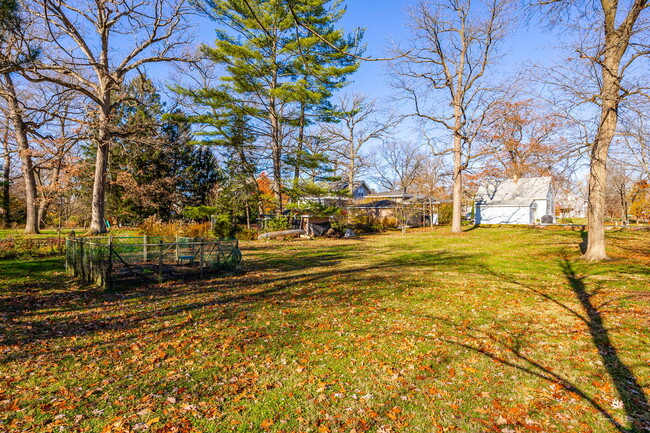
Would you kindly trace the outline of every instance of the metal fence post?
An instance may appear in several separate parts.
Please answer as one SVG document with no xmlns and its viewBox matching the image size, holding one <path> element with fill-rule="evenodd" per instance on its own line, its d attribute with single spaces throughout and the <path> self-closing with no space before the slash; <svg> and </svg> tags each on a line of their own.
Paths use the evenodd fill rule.
<svg viewBox="0 0 650 433">
<path fill-rule="evenodd" d="M 66 266 L 65 264 L 66 273 L 70 274 L 70 243 L 69 239 L 66 239 Z"/>
<path fill-rule="evenodd" d="M 81 260 L 81 267 L 80 265 L 81 273 L 81 277 L 82 281 L 85 281 L 85 267 L 84 262 L 85 264 L 84 245 L 84 241 L 85 240 L 81 239 L 79 245 L 79 249 L 80 249 L 79 253 Z"/>
<path fill-rule="evenodd" d="M 163 283 L 163 243 L 162 238 L 159 242 L 159 283 Z"/>
<path fill-rule="evenodd" d="M 202 240 L 199 247 L 200 257 L 200 278 L 202 279 L 204 275 L 204 244 Z"/>
<path fill-rule="evenodd" d="M 107 289 L 111 290 L 113 289 L 112 280 L 112 271 L 113 267 L 112 256 L 113 249 L 112 236 L 109 235 L 108 244 L 108 262 L 104 284 L 105 284 Z"/>
</svg>

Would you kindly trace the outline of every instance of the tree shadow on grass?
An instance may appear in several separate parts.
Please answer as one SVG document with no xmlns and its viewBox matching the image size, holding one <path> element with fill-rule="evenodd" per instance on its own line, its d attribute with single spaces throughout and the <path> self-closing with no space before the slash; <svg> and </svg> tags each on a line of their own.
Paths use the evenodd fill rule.
<svg viewBox="0 0 650 433">
<path fill-rule="evenodd" d="M 21 296 L 5 297 L 0 308 L 0 344 L 19 345 L 60 338 L 88 336 L 98 332 L 126 331 L 157 323 L 164 323 L 166 318 L 216 306 L 225 307 L 218 319 L 225 320 L 269 302 L 298 302 L 306 299 L 326 306 L 328 302 L 348 302 L 354 297 L 359 303 L 374 302 L 368 288 L 377 282 L 378 275 L 400 265 L 400 261 L 376 259 L 366 265 L 358 266 L 348 263 L 348 268 L 340 269 L 349 254 L 326 250 L 316 256 L 310 253 L 281 259 L 271 258 L 250 263 L 246 272 L 186 283 L 180 282 L 143 285 L 128 291 L 113 293 L 87 286 L 42 293 L 34 291 Z M 414 266 L 448 267 L 457 265 L 470 257 L 446 252 L 409 257 L 408 264 Z M 343 277 L 349 287 L 344 290 L 323 291 L 323 287 Z M 0 360 L 4 362 L 16 361 L 16 356 L 25 358 L 31 355 L 26 352 Z"/>
<path fill-rule="evenodd" d="M 650 405 L 643 389 L 632 371 L 620 358 L 617 351 L 610 338 L 601 313 L 592 301 L 593 296 L 598 292 L 598 287 L 590 293 L 587 289 L 583 278 L 576 274 L 571 262 L 565 258 L 560 264 L 563 272 L 570 286 L 581 305 L 584 315 L 577 315 L 588 327 L 592 340 L 600 355 L 603 363 L 615 386 L 624 406 L 625 411 L 632 423 L 633 428 L 637 431 L 650 431 Z"/>
<path fill-rule="evenodd" d="M 483 349 L 474 347 L 468 344 L 450 341 L 452 343 L 480 353 L 493 359 L 533 375 L 558 384 L 567 390 L 580 396 L 597 410 L 620 432 L 637 433 L 650 431 L 650 406 L 643 388 L 629 366 L 623 362 L 609 336 L 609 330 L 605 327 L 602 311 L 594 304 L 593 299 L 601 290 L 600 284 L 589 291 L 583 277 L 576 275 L 573 263 L 565 256 L 559 264 L 568 285 L 581 307 L 582 312 L 573 308 L 542 290 L 508 276 L 492 271 L 488 272 L 504 281 L 515 285 L 553 303 L 584 323 L 588 328 L 592 341 L 600 356 L 603 364 L 623 404 L 623 408 L 631 425 L 629 429 L 622 425 L 603 407 L 587 394 L 567 379 L 522 353 L 517 344 L 513 345 L 500 342 L 505 348 L 519 360 L 525 362 L 526 367 L 499 357 Z"/>
<path fill-rule="evenodd" d="M 580 231 L 581 241 L 579 245 L 580 250 L 581 254 L 585 254 L 587 250 L 588 244 L 588 233 L 583 226 Z"/>
</svg>

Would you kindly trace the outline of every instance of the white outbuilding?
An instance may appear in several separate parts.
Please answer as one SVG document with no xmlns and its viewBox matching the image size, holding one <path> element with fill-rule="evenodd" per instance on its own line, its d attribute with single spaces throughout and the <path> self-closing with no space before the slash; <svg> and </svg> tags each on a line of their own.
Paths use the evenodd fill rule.
<svg viewBox="0 0 650 433">
<path fill-rule="evenodd" d="M 551 177 L 534 177 L 532 178 L 525 178 L 502 180 L 491 180 L 481 184 L 475 197 L 475 224 L 512 224 L 531 225 L 541 223 L 554 223 L 555 195 Z"/>
</svg>

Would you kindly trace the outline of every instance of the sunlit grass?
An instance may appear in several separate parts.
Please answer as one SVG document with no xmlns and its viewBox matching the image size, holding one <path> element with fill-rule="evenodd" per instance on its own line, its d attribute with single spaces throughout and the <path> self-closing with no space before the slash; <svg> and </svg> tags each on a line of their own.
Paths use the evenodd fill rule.
<svg viewBox="0 0 650 433">
<path fill-rule="evenodd" d="M 521 431 L 594 432 L 623 431 L 638 404 L 616 388 L 633 378 L 646 389 L 650 378 L 650 289 L 650 233 L 618 232 L 609 234 L 611 262 L 591 264 L 580 261 L 581 232 L 526 229 L 474 229 L 457 236 L 442 228 L 343 240 L 243 243 L 244 265 L 241 272 L 203 281 L 167 283 L 111 294 L 80 286 L 56 269 L 56 262 L 43 261 L 40 269 L 14 262 L 0 263 L 1 310 L 0 425 L 11 431 L 256 431 L 426 431 Z M 592 296 L 587 300 L 603 319 L 604 328 L 597 328 L 579 297 L 583 288 Z M 612 345 L 596 347 L 593 329 L 608 336 Z M 617 369 L 605 364 L 617 361 Z"/>
</svg>

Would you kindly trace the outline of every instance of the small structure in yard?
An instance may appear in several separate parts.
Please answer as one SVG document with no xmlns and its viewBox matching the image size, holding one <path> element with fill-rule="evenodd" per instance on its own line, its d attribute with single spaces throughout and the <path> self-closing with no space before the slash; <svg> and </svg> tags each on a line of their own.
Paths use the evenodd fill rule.
<svg viewBox="0 0 650 433">
<path fill-rule="evenodd" d="M 421 194 L 412 194 L 400 189 L 376 193 L 367 196 L 364 203 L 356 204 L 348 207 L 350 211 L 364 214 L 372 220 L 385 225 L 390 225 L 389 221 L 394 220 L 396 225 L 403 225 L 411 227 L 434 225 L 438 225 L 438 208 L 440 202 L 429 196 Z"/>
<path fill-rule="evenodd" d="M 206 275 L 223 270 L 234 269 L 241 261 L 242 257 L 237 240 L 224 240 L 193 238 L 166 238 L 145 236 L 143 237 L 71 238 L 66 240 L 66 268 L 69 274 L 106 289 L 111 289 L 117 286 L 150 281 L 159 281 L 196 277 L 202 278 Z"/>
<path fill-rule="evenodd" d="M 532 225 L 542 222 L 542 217 L 546 217 L 544 221 L 554 222 L 555 195 L 551 177 L 535 177 L 533 178 L 525 178 L 489 181 L 480 185 L 475 198 L 475 224 L 505 224 Z"/>
<path fill-rule="evenodd" d="M 328 216 L 322 217 L 310 215 L 303 215 L 301 218 L 301 229 L 305 231 L 306 235 L 312 237 L 317 237 L 321 236 L 327 232 L 331 227 L 331 217 Z"/>
</svg>

